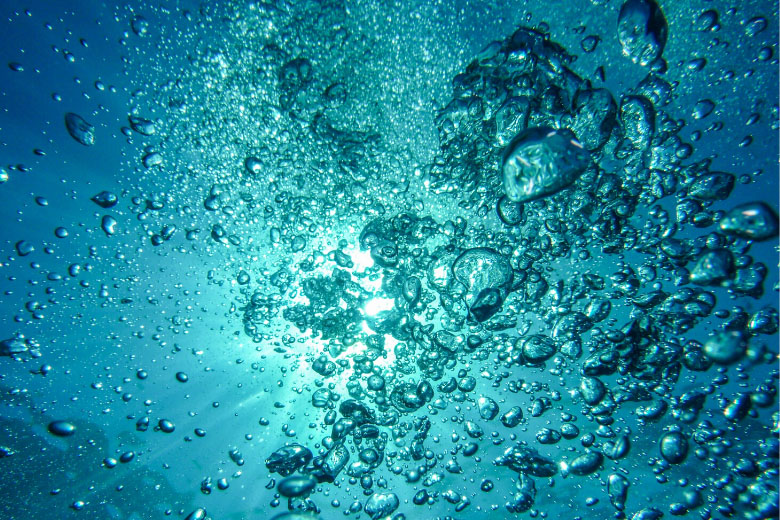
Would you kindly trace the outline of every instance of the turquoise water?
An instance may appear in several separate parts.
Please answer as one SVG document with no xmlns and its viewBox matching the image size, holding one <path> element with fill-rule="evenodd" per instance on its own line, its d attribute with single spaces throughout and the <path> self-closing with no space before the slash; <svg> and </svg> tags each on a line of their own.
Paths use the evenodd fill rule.
<svg viewBox="0 0 780 520">
<path fill-rule="evenodd" d="M 0 109 L 1 285 L 0 406 L 0 517 L 117 519 L 554 518 L 778 518 L 778 250 L 778 7 L 772 2 L 666 2 L 599 0 L 568 2 L 181 2 L 4 3 Z"/>
</svg>

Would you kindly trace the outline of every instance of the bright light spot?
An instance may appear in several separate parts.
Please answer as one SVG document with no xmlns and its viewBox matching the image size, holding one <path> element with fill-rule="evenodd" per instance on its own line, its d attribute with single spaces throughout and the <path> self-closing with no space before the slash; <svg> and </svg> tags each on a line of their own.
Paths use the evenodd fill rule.
<svg viewBox="0 0 780 520">
<path fill-rule="evenodd" d="M 353 250 L 348 250 L 348 253 L 352 260 L 354 264 L 354 272 L 364 272 L 368 268 L 373 266 L 374 262 L 371 256 L 370 251 L 364 251 L 357 249 Z"/>
<path fill-rule="evenodd" d="M 433 273 L 434 279 L 444 279 L 447 277 L 449 268 L 446 266 L 440 266 L 436 268 L 435 268 Z"/>
<path fill-rule="evenodd" d="M 375 298 L 368 301 L 365 305 L 364 310 L 365 314 L 370 316 L 374 316 L 383 311 L 393 310 L 394 304 L 394 299 L 386 298 Z"/>
<path fill-rule="evenodd" d="M 353 273 L 361 275 L 369 268 L 373 267 L 374 263 L 369 251 L 363 251 L 356 249 L 349 249 L 347 252 L 351 258 L 354 264 Z M 371 276 L 357 276 L 357 281 L 362 288 L 368 292 L 375 293 L 381 289 L 383 276 L 375 274 Z M 368 313 L 372 315 L 373 313 Z"/>
</svg>

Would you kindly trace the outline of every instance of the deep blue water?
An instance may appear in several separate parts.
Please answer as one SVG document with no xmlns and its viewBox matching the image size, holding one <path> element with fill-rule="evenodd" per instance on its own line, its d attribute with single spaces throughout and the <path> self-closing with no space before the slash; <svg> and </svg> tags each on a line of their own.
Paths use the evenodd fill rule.
<svg viewBox="0 0 780 520">
<path fill-rule="evenodd" d="M 573 2 L 180 2 L 5 2 L 0 5 L 3 35 L 0 75 L 0 288 L 0 396 L 0 518 L 180 519 L 427 518 L 778 518 L 778 483 L 778 6 L 771 2 L 577 0 Z"/>
</svg>

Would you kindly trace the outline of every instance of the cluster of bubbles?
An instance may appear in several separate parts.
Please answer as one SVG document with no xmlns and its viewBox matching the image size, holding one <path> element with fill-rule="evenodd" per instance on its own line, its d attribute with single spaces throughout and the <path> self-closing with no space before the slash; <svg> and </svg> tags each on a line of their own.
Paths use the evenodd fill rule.
<svg viewBox="0 0 780 520">
<path fill-rule="evenodd" d="M 421 408 L 444 409 L 447 402 L 476 402 L 485 426 L 501 412 L 494 398 L 474 395 L 475 379 L 459 366 L 492 359 L 496 367 L 542 367 L 554 360 L 550 372 L 572 380 L 583 417 L 594 426 L 593 433 L 580 433 L 570 412 L 559 429 L 541 428 L 536 435 L 537 448 L 521 440 L 493 461 L 518 473 L 517 492 L 505 507 L 510 513 L 528 512 L 534 505 L 537 478 L 590 475 L 630 454 L 630 428 L 615 425 L 619 410 L 631 407 L 641 424 L 675 417 L 658 440 L 658 474 L 687 460 L 690 438 L 697 444 L 695 457 L 711 466 L 721 451 L 725 431 L 698 417 L 715 385 L 676 394 L 674 384 L 688 372 L 705 372 L 740 363 L 748 365 L 772 362 L 776 355 L 759 338 L 778 333 L 777 309 L 769 305 L 749 314 L 741 309 L 715 311 L 718 287 L 737 297 L 761 297 L 768 268 L 748 255 L 752 242 L 777 238 L 777 214 L 763 202 L 741 204 L 728 211 L 711 209 L 714 203 L 729 198 L 736 176 L 711 170 L 707 161 L 684 165 L 693 150 L 678 136 L 682 125 L 664 112 L 673 90 L 656 69 L 666 38 L 666 21 L 653 2 L 631 0 L 621 8 L 618 32 L 624 54 L 639 64 L 656 68 L 632 91 L 616 100 L 607 89 L 593 87 L 566 67 L 572 58 L 538 31 L 522 28 L 505 41 L 493 43 L 453 81 L 453 100 L 436 115 L 442 149 L 431 171 L 430 189 L 439 194 L 455 194 L 461 208 L 475 212 L 475 223 L 460 219 L 441 224 L 429 217 L 406 213 L 370 221 L 359 235 L 359 249 L 369 252 L 381 280 L 381 289 L 370 294 L 349 274 L 350 256 L 337 249 L 330 259 L 338 265 L 329 276 L 307 276 L 299 284 L 309 303 L 286 306 L 283 317 L 329 343 L 311 367 L 324 378 L 348 375 L 346 401 L 326 389 L 314 392 L 312 406 L 328 409 L 324 421 L 333 428 L 316 457 L 302 445 L 283 446 L 266 460 L 269 471 L 291 476 L 278 484 L 291 509 L 318 511 L 301 500 L 317 483 L 330 482 L 342 469 L 370 493 L 376 468 L 384 461 L 413 484 L 425 483 L 413 498 L 416 505 L 447 499 L 461 512 L 470 502 L 468 497 L 427 491 L 438 460 L 423 444 L 431 423 Z M 723 414 L 733 425 L 775 401 L 776 383 L 772 377 L 749 391 L 720 397 Z M 754 453 L 763 453 L 740 477 L 753 481 L 743 489 L 765 490 L 776 470 L 777 437 L 758 439 Z M 246 332 L 256 338 L 269 316 L 269 299 L 282 307 L 292 275 L 275 273 L 280 298 L 255 293 L 245 309 Z M 565 279 L 549 268 L 569 259 L 589 260 L 591 254 L 614 258 L 615 272 L 606 276 L 569 264 Z M 726 499 L 719 511 L 737 510 L 754 519 L 776 515 L 776 487 L 771 496 L 748 507 Z M 609 500 L 621 517 L 631 481 L 620 470 L 607 476 Z M 701 488 L 692 488 L 668 508 L 675 516 L 705 507 Z M 452 453 L 474 456 L 485 433 L 479 422 L 463 421 L 468 441 Z M 538 451 L 563 439 L 581 439 L 582 450 L 557 461 Z M 399 504 L 395 495 L 373 494 L 390 505 L 380 507 L 369 501 L 364 508 L 372 519 L 386 517 Z M 714 315 L 724 323 L 711 336 L 683 336 Z M 392 299 L 392 308 L 367 317 L 360 311 L 371 298 Z M 522 407 L 510 406 L 500 418 L 505 429 L 524 423 Z M 479 224 L 488 213 L 498 214 L 504 228 L 491 233 Z M 718 228 L 698 238 L 675 238 L 689 226 Z M 540 417 L 553 403 L 541 396 L 529 407 L 531 417 Z M 366 347 L 347 364 L 339 362 L 340 354 L 358 341 Z M 398 453 L 385 452 L 389 433 L 395 442 L 411 434 L 412 440 Z M 663 513 L 654 506 L 635 513 L 634 519 L 659 518 Z M 394 343 L 392 366 L 376 366 L 387 354 L 386 339 Z M 640 227 L 634 216 L 648 206 L 653 220 Z M 670 215 L 659 201 L 674 196 L 675 214 Z M 444 466 L 449 473 L 463 472 L 453 456 Z M 531 322 L 540 324 L 538 333 L 519 333 Z M 350 451 L 360 459 L 349 463 Z"/>
</svg>

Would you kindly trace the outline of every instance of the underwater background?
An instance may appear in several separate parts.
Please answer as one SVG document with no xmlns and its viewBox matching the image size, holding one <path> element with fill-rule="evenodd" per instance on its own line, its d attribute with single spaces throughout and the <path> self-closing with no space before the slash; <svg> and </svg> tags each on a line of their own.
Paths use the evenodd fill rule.
<svg viewBox="0 0 780 520">
<path fill-rule="evenodd" d="M 480 1 L 196 1 L 56 2 L 0 2 L 3 37 L 0 76 L 0 396 L 0 518 L 176 519 L 306 519 L 367 518 L 766 519 L 778 517 L 778 6 L 776 2 L 612 0 Z"/>
</svg>

